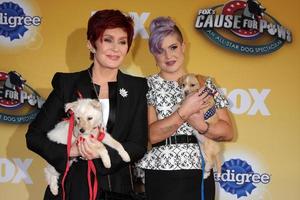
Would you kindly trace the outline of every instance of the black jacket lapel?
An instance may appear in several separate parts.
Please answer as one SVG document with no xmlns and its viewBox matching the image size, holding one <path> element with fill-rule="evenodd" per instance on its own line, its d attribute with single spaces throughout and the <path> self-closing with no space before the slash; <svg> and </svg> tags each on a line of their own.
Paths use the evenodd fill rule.
<svg viewBox="0 0 300 200">
<path fill-rule="evenodd" d="M 114 126 L 115 126 L 116 119 L 117 113 L 117 83 L 115 82 L 110 82 L 108 83 L 109 89 L 109 116 L 106 129 L 107 131 L 108 132 L 112 134 Z"/>
<path fill-rule="evenodd" d="M 120 134 L 122 134 L 122 130 L 124 130 L 124 124 L 126 120 L 126 109 L 131 109 L 127 107 L 129 106 L 128 102 L 129 100 L 128 96 L 122 96 L 120 90 L 122 90 L 128 92 L 128 86 L 126 82 L 126 78 L 124 74 L 119 70 L 118 72 L 117 79 L 117 87 L 115 88 L 116 90 L 116 109 L 115 114 L 116 114 L 114 127 L 118 127 L 116 128 L 118 129 L 114 128 L 112 131 L 112 135 L 116 138 L 119 138 Z"/>
<path fill-rule="evenodd" d="M 97 99 L 97 95 L 99 93 L 99 89 L 100 89 L 98 85 L 95 85 L 95 88 L 92 82 L 92 80 L 90 76 L 89 71 L 92 75 L 92 70 L 91 72 L 92 67 L 92 66 L 88 69 L 80 72 L 80 76 L 77 83 L 76 82 L 75 91 L 76 89 L 78 90 L 74 92 L 77 93 L 77 91 L 81 93 L 83 98 L 88 98 Z M 96 94 L 95 90 L 97 91 L 97 94 Z M 78 95 L 76 93 L 77 97 L 78 99 Z"/>
</svg>

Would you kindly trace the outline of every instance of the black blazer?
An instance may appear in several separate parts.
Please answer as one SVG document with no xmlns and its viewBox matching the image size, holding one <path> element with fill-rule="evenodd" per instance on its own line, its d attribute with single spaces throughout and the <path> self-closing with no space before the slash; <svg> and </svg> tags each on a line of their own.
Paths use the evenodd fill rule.
<svg viewBox="0 0 300 200">
<path fill-rule="evenodd" d="M 88 70 L 91 72 L 92 67 L 84 71 L 72 73 L 56 73 L 52 81 L 53 89 L 36 118 L 29 126 L 26 136 L 27 147 L 31 150 L 38 154 L 54 167 L 61 174 L 59 182 L 60 186 L 59 194 L 55 198 L 47 187 L 44 199 L 62 199 L 61 186 L 61 179 L 66 167 L 67 157 L 67 150 L 66 145 L 58 144 L 49 140 L 46 135 L 61 119 L 65 117 L 64 106 L 66 103 L 74 101 L 78 98 L 77 91 L 81 93 L 84 98 L 97 98 Z M 118 71 L 117 78 L 117 82 L 109 82 L 109 88 L 110 110 L 107 128 L 109 133 L 122 144 L 130 156 L 132 162 L 136 161 L 142 157 L 146 151 L 148 130 L 147 121 L 147 112 L 146 93 L 148 88 L 145 78 L 131 76 Z M 102 189 L 109 189 L 108 184 L 108 173 L 110 176 L 111 187 L 114 192 L 128 193 L 131 191 L 130 176 L 129 176 L 128 163 L 124 162 L 115 150 L 107 147 L 112 165 L 110 169 L 106 169 L 103 165 L 101 159 L 94 159 L 93 161 L 96 167 L 99 187 L 98 191 Z M 78 159 L 79 161 L 72 164 L 65 182 L 65 187 L 67 199 L 76 200 L 88 199 L 87 166 L 87 161 Z M 120 95 L 119 90 L 123 88 L 128 91 L 128 96 L 124 97 Z M 99 85 L 95 88 L 99 89 Z"/>
</svg>

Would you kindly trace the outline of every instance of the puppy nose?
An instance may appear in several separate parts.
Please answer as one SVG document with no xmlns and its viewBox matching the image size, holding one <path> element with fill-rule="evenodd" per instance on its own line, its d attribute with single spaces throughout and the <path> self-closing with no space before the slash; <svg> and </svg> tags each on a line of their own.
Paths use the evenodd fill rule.
<svg viewBox="0 0 300 200">
<path fill-rule="evenodd" d="M 185 96 L 186 96 L 190 93 L 187 91 L 184 92 Z"/>
<path fill-rule="evenodd" d="M 79 131 L 82 133 L 84 133 L 86 131 L 82 128 L 81 127 Z"/>
</svg>

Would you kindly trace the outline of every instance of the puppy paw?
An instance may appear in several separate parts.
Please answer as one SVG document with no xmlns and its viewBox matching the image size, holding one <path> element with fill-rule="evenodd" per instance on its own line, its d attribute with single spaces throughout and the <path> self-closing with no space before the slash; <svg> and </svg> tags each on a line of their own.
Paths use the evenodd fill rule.
<svg viewBox="0 0 300 200">
<path fill-rule="evenodd" d="M 55 184 L 51 184 L 50 186 L 50 190 L 52 193 L 52 194 L 56 196 L 58 193 L 58 186 Z"/>
<path fill-rule="evenodd" d="M 111 163 L 110 159 L 104 158 L 102 158 L 102 161 L 105 168 L 111 168 Z"/>
<path fill-rule="evenodd" d="M 210 172 L 205 171 L 204 174 L 204 179 L 207 179 L 209 177 L 210 173 Z"/>
<path fill-rule="evenodd" d="M 126 151 L 122 151 L 120 152 L 119 153 L 120 157 L 121 155 L 122 160 L 126 162 L 130 162 L 130 160 L 131 160 L 129 155 Z"/>
</svg>

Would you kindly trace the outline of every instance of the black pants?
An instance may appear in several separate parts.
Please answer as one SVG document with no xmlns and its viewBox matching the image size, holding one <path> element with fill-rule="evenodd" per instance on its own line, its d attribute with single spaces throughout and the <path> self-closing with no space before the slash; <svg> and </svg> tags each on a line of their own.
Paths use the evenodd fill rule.
<svg viewBox="0 0 300 200">
<path fill-rule="evenodd" d="M 145 170 L 145 187 L 147 196 L 147 200 L 201 200 L 201 186 L 202 170 L 174 170 L 170 171 L 156 170 Z M 215 184 L 213 176 L 213 172 L 211 172 L 210 176 L 206 179 L 204 183 L 205 193 L 205 200 L 214 200 L 215 196 Z"/>
</svg>

